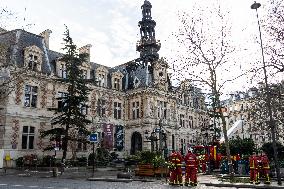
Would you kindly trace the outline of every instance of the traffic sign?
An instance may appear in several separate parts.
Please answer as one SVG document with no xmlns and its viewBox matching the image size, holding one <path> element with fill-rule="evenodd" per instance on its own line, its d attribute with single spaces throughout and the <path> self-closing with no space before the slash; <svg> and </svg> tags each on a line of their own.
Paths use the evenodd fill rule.
<svg viewBox="0 0 284 189">
<path fill-rule="evenodd" d="M 98 142 L 98 133 L 94 133 L 90 134 L 89 138 L 90 142 Z"/>
<path fill-rule="evenodd" d="M 158 133 L 160 132 L 160 128 L 155 128 L 155 132 Z"/>
</svg>

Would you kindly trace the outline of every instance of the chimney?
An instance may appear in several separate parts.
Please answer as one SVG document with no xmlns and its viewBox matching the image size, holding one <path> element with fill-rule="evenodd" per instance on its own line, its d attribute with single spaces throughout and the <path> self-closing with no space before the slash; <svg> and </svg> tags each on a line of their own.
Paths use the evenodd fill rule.
<svg viewBox="0 0 284 189">
<path fill-rule="evenodd" d="M 51 30 L 47 29 L 38 35 L 42 36 L 44 39 L 44 41 L 47 49 L 49 49 L 49 40 L 50 34 L 53 32 Z"/>
<path fill-rule="evenodd" d="M 87 58 L 87 61 L 90 62 L 90 48 L 93 46 L 90 44 L 88 44 L 84 46 L 79 48 L 79 54 L 81 54 L 85 53 L 89 55 Z"/>
</svg>

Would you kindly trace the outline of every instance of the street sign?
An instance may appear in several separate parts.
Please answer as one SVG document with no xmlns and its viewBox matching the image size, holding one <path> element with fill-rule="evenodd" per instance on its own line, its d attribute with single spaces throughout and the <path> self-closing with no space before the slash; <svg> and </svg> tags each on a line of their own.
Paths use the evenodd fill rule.
<svg viewBox="0 0 284 189">
<path fill-rule="evenodd" d="M 91 134 L 90 134 L 89 138 L 90 142 L 95 142 L 93 143 L 98 142 L 98 133 L 93 133 Z"/>
</svg>

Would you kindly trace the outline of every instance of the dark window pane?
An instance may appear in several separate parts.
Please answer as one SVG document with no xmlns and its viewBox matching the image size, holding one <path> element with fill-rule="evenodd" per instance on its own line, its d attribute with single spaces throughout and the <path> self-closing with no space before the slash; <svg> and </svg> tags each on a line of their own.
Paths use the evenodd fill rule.
<svg viewBox="0 0 284 189">
<path fill-rule="evenodd" d="M 34 133 L 35 129 L 35 127 L 30 127 L 30 132 L 28 133 Z"/>
<path fill-rule="evenodd" d="M 28 126 L 23 126 L 23 133 L 28 133 Z"/>
<path fill-rule="evenodd" d="M 26 135 L 22 135 L 22 149 L 27 149 L 27 136 Z"/>
<path fill-rule="evenodd" d="M 115 108 L 114 113 L 114 118 L 117 119 L 117 110 Z"/>
<path fill-rule="evenodd" d="M 31 90 L 31 89 L 29 85 L 26 85 L 25 88 L 25 94 L 29 94 Z"/>
<path fill-rule="evenodd" d="M 34 149 L 34 136 L 29 136 L 29 149 Z"/>
<path fill-rule="evenodd" d="M 38 96 L 34 95 L 32 97 L 31 107 L 36 107 L 37 101 L 37 97 Z"/>
<path fill-rule="evenodd" d="M 32 92 L 33 94 L 37 94 L 37 89 L 39 89 L 35 86 L 36 87 L 32 87 Z"/>
<path fill-rule="evenodd" d="M 136 115 L 137 113 L 136 117 L 139 118 L 139 107 L 136 111 Z"/>
<path fill-rule="evenodd" d="M 121 110 L 118 110 L 118 119 L 121 119 Z"/>
</svg>

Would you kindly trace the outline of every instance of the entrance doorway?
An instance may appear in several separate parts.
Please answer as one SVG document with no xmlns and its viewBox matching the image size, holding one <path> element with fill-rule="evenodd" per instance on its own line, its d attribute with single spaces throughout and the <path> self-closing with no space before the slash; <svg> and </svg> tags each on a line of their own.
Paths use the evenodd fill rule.
<svg viewBox="0 0 284 189">
<path fill-rule="evenodd" d="M 132 134 L 131 141 L 131 149 L 130 154 L 133 155 L 137 153 L 138 151 L 142 151 L 142 137 L 140 133 L 139 132 L 135 132 Z"/>
</svg>

